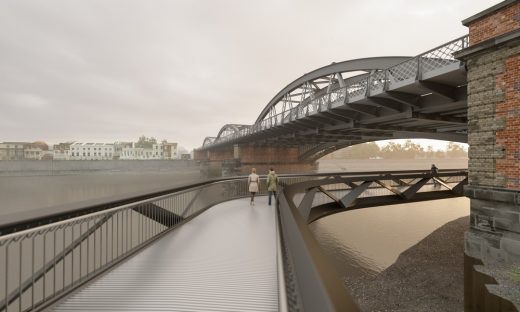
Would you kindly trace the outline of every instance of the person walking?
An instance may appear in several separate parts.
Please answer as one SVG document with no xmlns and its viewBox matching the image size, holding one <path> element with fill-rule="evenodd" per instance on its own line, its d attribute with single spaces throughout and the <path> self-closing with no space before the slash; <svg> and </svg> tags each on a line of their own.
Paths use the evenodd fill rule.
<svg viewBox="0 0 520 312">
<path fill-rule="evenodd" d="M 252 168 L 251 173 L 248 177 L 248 181 L 249 191 L 251 194 L 251 198 L 250 205 L 254 205 L 254 199 L 255 195 L 259 190 L 259 177 L 256 173 L 256 169 L 254 168 Z"/>
<path fill-rule="evenodd" d="M 432 164 L 431 167 L 431 173 L 433 177 L 432 176 L 433 183 L 434 188 L 435 186 L 440 185 L 434 177 L 438 174 L 438 168 L 434 165 L 436 164 Z"/>
<path fill-rule="evenodd" d="M 270 168 L 269 174 L 268 174 L 267 178 L 268 198 L 268 204 L 271 205 L 271 197 L 273 194 L 276 202 L 277 185 L 278 183 L 278 177 L 275 172 L 273 168 Z"/>
</svg>

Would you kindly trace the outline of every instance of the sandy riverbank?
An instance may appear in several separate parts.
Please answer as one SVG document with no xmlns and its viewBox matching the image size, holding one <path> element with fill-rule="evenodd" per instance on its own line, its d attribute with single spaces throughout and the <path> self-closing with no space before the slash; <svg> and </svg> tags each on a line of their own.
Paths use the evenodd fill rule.
<svg viewBox="0 0 520 312">
<path fill-rule="evenodd" d="M 418 243 L 402 253 L 394 264 L 375 276 L 357 276 L 346 279 L 346 286 L 358 302 L 360 308 L 364 311 L 463 311 L 463 235 L 469 225 L 469 217 L 463 217 L 450 222 L 436 230 Z"/>
</svg>

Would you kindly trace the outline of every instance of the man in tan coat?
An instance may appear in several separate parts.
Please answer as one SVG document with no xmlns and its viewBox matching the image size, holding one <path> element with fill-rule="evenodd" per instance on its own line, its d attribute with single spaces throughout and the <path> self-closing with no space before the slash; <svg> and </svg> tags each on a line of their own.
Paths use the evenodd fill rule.
<svg viewBox="0 0 520 312">
<path fill-rule="evenodd" d="M 267 179 L 268 199 L 268 204 L 271 205 L 271 197 L 274 193 L 274 195 L 276 201 L 276 196 L 278 180 L 278 177 L 275 172 L 273 168 L 270 168 L 269 175 L 268 173 Z"/>
</svg>

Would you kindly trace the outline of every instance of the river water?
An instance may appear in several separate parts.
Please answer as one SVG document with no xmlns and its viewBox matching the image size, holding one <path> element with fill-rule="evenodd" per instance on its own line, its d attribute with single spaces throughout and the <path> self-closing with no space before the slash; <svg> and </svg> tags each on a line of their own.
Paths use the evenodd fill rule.
<svg viewBox="0 0 520 312">
<path fill-rule="evenodd" d="M 319 220 L 311 224 L 311 229 L 325 252 L 333 262 L 340 275 L 345 278 L 360 276 L 373 276 L 381 272 L 395 262 L 400 254 L 416 244 L 437 229 L 449 222 L 469 214 L 469 199 L 460 196 L 460 198 L 436 200 L 432 201 L 367 208 L 336 214 Z"/>
<path fill-rule="evenodd" d="M 336 269 L 343 278 L 354 277 L 368 277 L 377 275 L 395 262 L 400 254 L 416 244 L 434 231 L 451 221 L 469 215 L 469 200 L 465 197 L 368 208 L 335 214 L 312 223 L 310 227 L 325 252 L 333 262 Z M 353 171 L 390 170 L 428 170 L 432 162 L 442 169 L 467 169 L 467 159 L 444 159 L 388 160 L 384 159 L 374 160 L 347 160 L 335 159 L 319 161 L 319 172 Z"/>
<path fill-rule="evenodd" d="M 434 231 L 448 222 L 469 214 L 469 201 L 465 198 L 451 199 L 362 209 L 333 215 L 312 223 L 311 228 L 327 254 L 329 255 L 342 276 L 361 274 L 370 276 L 380 272 L 395 262 L 400 253 L 414 245 Z M 0 177 L 0 216 L 47 207 L 135 192 L 141 192 L 159 188 L 172 187 L 200 180 L 198 171 L 161 174 L 104 174 L 60 176 Z M 371 161 L 349 160 L 325 160 L 320 162 L 319 172 L 387 170 L 429 169 L 432 160 L 375 160 Z M 435 160 L 436 165 L 442 169 L 467 168 L 467 159 L 447 160 Z"/>
</svg>

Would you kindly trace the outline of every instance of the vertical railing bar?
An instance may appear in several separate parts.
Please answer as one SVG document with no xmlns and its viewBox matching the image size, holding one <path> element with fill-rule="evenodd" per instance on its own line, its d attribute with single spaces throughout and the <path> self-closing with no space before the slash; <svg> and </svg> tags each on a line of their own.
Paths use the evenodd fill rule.
<svg viewBox="0 0 520 312">
<path fill-rule="evenodd" d="M 72 233 L 71 248 L 72 246 L 71 255 L 71 287 L 73 287 L 74 283 L 74 253 L 75 249 L 74 244 L 74 239 L 75 235 L 73 234 L 75 233 L 74 222 L 71 228 Z"/>
<path fill-rule="evenodd" d="M 64 292 L 65 288 L 65 256 L 65 234 L 66 226 L 64 226 L 63 229 L 63 241 L 62 239 L 63 244 L 62 255 L 63 253 L 62 262 L 62 278 L 63 282 L 62 287 L 62 292 Z"/>
<path fill-rule="evenodd" d="M 19 293 L 18 297 L 19 305 L 19 311 L 21 312 L 22 310 L 22 268 L 23 262 L 22 264 L 23 254 L 23 242 L 25 238 L 25 237 L 20 239 L 19 248 L 19 273 Z"/>
<path fill-rule="evenodd" d="M 93 233 L 93 269 L 92 273 L 95 275 L 98 268 L 97 267 L 97 259 L 98 261 L 97 252 L 98 247 L 97 238 L 97 228 Z"/>
<path fill-rule="evenodd" d="M 120 258 L 119 257 L 119 214 L 116 214 L 116 259 Z"/>
<path fill-rule="evenodd" d="M 114 261 L 114 216 L 115 218 L 114 214 L 111 219 L 111 262 Z"/>
<path fill-rule="evenodd" d="M 46 297 L 46 262 L 47 264 L 46 257 L 46 240 L 47 232 L 44 232 L 43 235 L 43 264 L 44 268 L 43 277 L 43 296 L 42 300 L 45 301 Z"/>
<path fill-rule="evenodd" d="M 35 265 L 35 238 L 36 234 L 35 233 L 32 237 L 32 253 L 31 257 L 32 259 L 32 263 L 31 268 L 32 266 L 31 273 L 32 290 L 31 305 L 31 310 L 35 309 L 34 308 L 35 294 L 35 281 L 34 277 Z"/>
<path fill-rule="evenodd" d="M 5 264 L 6 262 L 5 271 L 5 277 L 6 275 L 5 284 L 5 311 L 8 312 L 9 303 L 8 298 L 9 290 L 8 286 L 9 286 L 8 282 L 9 278 L 8 273 L 9 275 L 9 267 L 8 269 L 9 263 L 9 247 L 12 241 L 9 241 L 6 245 L 6 258 Z"/>
<path fill-rule="evenodd" d="M 108 238 L 109 234 L 108 225 L 107 219 L 105 223 L 104 221 L 105 231 L 105 264 L 107 264 L 109 263 L 108 258 Z"/>
<path fill-rule="evenodd" d="M 53 268 L 53 297 L 57 296 L 56 295 L 56 278 L 57 280 L 56 268 L 57 264 L 56 249 L 57 240 L 56 235 L 58 228 L 56 228 L 53 233 L 54 240 L 53 243 L 53 263 L 54 261 Z"/>
<path fill-rule="evenodd" d="M 81 281 L 83 279 L 82 274 L 82 265 L 83 261 L 82 260 L 82 256 L 83 252 L 82 251 L 83 249 L 82 244 L 83 246 L 83 241 L 81 241 L 79 247 L 79 281 Z M 82 230 L 83 226 L 83 222 L 82 222 L 79 224 L 80 228 L 80 238 L 83 234 Z"/>
<path fill-rule="evenodd" d="M 87 255 L 86 278 L 88 278 L 90 272 L 89 267 L 90 269 L 90 234 L 87 239 Z M 90 222 L 90 220 L 88 220 L 87 223 L 87 231 L 89 230 Z"/>
<path fill-rule="evenodd" d="M 102 225 L 98 228 L 100 228 L 100 253 L 99 257 L 100 267 L 103 267 L 103 225 Z M 106 233 L 105 234 L 106 236 Z M 106 249 L 106 246 L 105 247 Z M 106 262 L 105 263 L 106 265 Z"/>
</svg>

